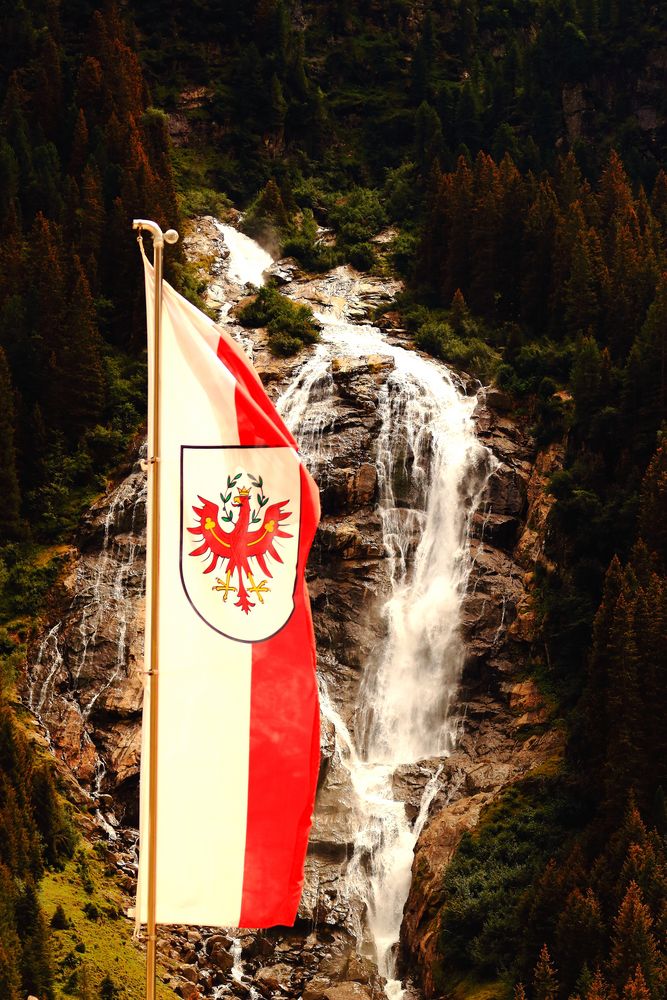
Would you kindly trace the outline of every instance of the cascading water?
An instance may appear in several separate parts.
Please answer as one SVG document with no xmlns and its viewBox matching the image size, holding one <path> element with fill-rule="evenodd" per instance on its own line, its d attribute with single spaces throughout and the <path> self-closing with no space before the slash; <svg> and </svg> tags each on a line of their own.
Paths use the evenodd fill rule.
<svg viewBox="0 0 667 1000">
<path fill-rule="evenodd" d="M 100 714 L 133 711 L 132 699 L 136 697 L 130 689 L 122 691 L 121 680 L 126 680 L 140 651 L 136 610 L 145 585 L 145 564 L 142 534 L 146 494 L 146 477 L 139 460 L 132 473 L 92 512 L 88 529 L 92 542 L 85 537 L 71 589 L 71 603 L 63 617 L 46 633 L 26 674 L 28 705 L 48 733 L 54 749 L 74 770 L 83 788 L 99 807 L 96 818 L 111 840 L 115 835 L 112 824 L 102 811 L 106 775 L 114 749 L 100 734 Z M 110 724 L 119 719 L 117 713 Z"/>
<path fill-rule="evenodd" d="M 335 456 L 333 396 L 335 392 L 334 367 L 343 358 L 383 358 L 391 369 L 379 393 L 381 428 L 375 452 L 383 540 L 388 562 L 388 592 L 384 612 L 386 637 L 364 668 L 356 716 L 349 730 L 323 686 L 322 711 L 335 728 L 337 751 L 356 792 L 358 833 L 345 876 L 347 897 L 364 903 L 365 917 L 357 928 L 359 945 L 371 949 L 391 999 L 405 995 L 402 985 L 395 977 L 395 953 L 410 881 L 415 845 L 436 794 L 441 791 L 439 758 L 446 757 L 454 744 L 456 723 L 451 711 L 465 656 L 459 633 L 461 605 L 471 564 L 468 545 L 470 523 L 495 460 L 476 438 L 473 418 L 477 397 L 467 395 L 460 380 L 443 366 L 391 342 L 375 327 L 350 323 L 347 317 L 365 312 L 359 301 L 364 279 L 345 267 L 338 270 L 306 286 L 296 280 L 283 289 L 289 297 L 317 302 L 322 338 L 278 402 L 278 407 L 297 438 L 306 461 L 316 476 Z M 229 249 L 228 278 L 260 285 L 271 258 L 232 228 L 219 226 Z M 424 761 L 425 786 L 416 820 L 410 823 L 403 802 L 395 796 L 392 778 L 398 766 Z"/>
<path fill-rule="evenodd" d="M 463 664 L 464 652 L 459 633 L 460 609 L 470 567 L 468 544 L 470 523 L 493 465 L 492 456 L 477 440 L 472 417 L 477 397 L 466 395 L 459 380 L 443 366 L 388 342 L 377 328 L 349 324 L 344 318 L 346 300 L 354 294 L 354 277 L 342 268 L 324 292 L 332 306 L 316 315 L 323 326 L 321 343 L 278 403 L 315 473 L 329 459 L 333 436 L 321 433 L 331 420 L 332 362 L 341 355 L 389 357 L 395 365 L 380 393 L 381 430 L 376 453 L 384 547 L 389 559 L 390 594 L 385 606 L 386 638 L 376 656 L 366 665 L 352 737 L 336 712 L 328 716 L 338 732 L 338 747 L 358 797 L 361 823 L 347 877 L 366 902 L 366 922 L 380 973 L 388 979 L 387 996 L 402 997 L 403 986 L 395 979 L 395 951 L 409 888 L 414 848 L 438 787 L 438 769 L 426 784 L 417 821 L 412 826 L 392 787 L 392 775 L 398 765 L 447 755 L 454 742 L 455 724 L 450 711 Z"/>
<path fill-rule="evenodd" d="M 241 232 L 231 226 L 216 222 L 216 227 L 222 235 L 229 252 L 229 257 L 226 272 L 228 280 L 240 286 L 250 283 L 260 287 L 264 282 L 263 273 L 273 262 L 273 258 L 254 241 Z"/>
</svg>

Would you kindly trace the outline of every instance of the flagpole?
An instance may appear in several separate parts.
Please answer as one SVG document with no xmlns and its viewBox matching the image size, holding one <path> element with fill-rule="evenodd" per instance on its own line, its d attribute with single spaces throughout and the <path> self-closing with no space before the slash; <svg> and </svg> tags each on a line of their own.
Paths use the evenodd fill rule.
<svg viewBox="0 0 667 1000">
<path fill-rule="evenodd" d="M 147 852 L 147 917 L 146 1000 L 155 1000 L 157 975 L 156 954 L 157 840 L 158 740 L 159 650 L 158 646 L 159 604 L 160 474 L 160 356 L 163 289 L 163 257 L 164 243 L 174 244 L 178 239 L 178 234 L 174 229 L 163 233 L 159 225 L 151 220 L 134 219 L 132 228 L 141 232 L 137 240 L 142 241 L 141 231 L 146 230 L 152 235 L 154 254 L 154 322 L 152 344 L 153 374 L 152 417 L 148 464 L 152 499 L 151 522 L 151 554 L 150 633 L 148 645 L 150 652 L 148 667 L 149 716 L 148 827 L 148 843 L 139 847 Z"/>
</svg>

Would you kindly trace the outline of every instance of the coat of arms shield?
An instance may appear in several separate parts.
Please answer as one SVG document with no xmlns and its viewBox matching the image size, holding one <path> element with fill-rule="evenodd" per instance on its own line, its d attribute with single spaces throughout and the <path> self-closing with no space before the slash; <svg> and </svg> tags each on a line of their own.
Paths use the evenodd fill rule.
<svg viewBox="0 0 667 1000">
<path fill-rule="evenodd" d="M 299 458 L 290 447 L 185 446 L 181 450 L 181 525 L 180 568 L 184 590 L 193 609 L 212 629 L 229 638 L 243 642 L 260 642 L 273 636 L 285 626 L 293 611 L 298 558 L 301 491 Z"/>
</svg>

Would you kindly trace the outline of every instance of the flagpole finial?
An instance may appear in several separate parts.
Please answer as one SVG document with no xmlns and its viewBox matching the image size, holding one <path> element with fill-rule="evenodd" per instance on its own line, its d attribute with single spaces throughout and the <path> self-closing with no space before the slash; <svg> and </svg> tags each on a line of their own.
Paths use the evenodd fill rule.
<svg viewBox="0 0 667 1000">
<path fill-rule="evenodd" d="M 154 248 L 162 248 L 165 241 L 169 244 L 174 244 L 179 240 L 179 235 L 175 230 L 170 229 L 163 233 L 161 227 L 155 222 L 151 220 L 137 219 L 133 219 L 133 229 L 138 230 L 146 230 L 152 234 Z"/>
</svg>

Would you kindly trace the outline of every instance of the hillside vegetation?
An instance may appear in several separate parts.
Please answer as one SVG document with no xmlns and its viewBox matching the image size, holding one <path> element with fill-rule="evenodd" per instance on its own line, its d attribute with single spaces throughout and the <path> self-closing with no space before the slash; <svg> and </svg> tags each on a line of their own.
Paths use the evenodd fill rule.
<svg viewBox="0 0 667 1000">
<path fill-rule="evenodd" d="M 553 570 L 539 572 L 542 647 L 535 666 L 555 697 L 569 734 L 568 757 L 559 774 L 534 780 L 506 798 L 462 844 L 444 881 L 440 947 L 442 991 L 473 994 L 484 982 L 535 1000 L 664 1000 L 667 984 L 665 667 L 667 636 L 667 244 L 667 9 L 633 0 L 519 0 L 413 4 L 405 0 L 197 0 L 143 0 L 118 8 L 81 0 L 70 6 L 27 0 L 15 7 L 4 2 L 0 68 L 0 561 L 2 648 L 10 672 L 21 668 L 24 644 L 49 578 L 42 547 L 67 541 L 84 506 L 119 465 L 144 418 L 145 372 L 141 272 L 130 224 L 133 214 L 178 227 L 180 213 L 244 208 L 247 231 L 319 271 L 346 260 L 362 270 L 384 267 L 372 237 L 392 225 L 389 262 L 408 284 L 397 306 L 420 347 L 497 383 L 532 426 L 539 443 L 566 441 L 566 466 L 550 485 L 556 499 L 545 545 Z M 67 864 L 75 845 L 49 770 L 20 734 L 8 680 L 0 736 L 0 874 L 5 887 L 0 925 L 0 994 L 54 996 L 53 949 L 37 889 L 45 871 Z M 276 350 L 293 350 L 317 336 L 304 317 L 285 316 L 265 294 L 261 322 L 272 323 Z M 171 280 L 192 297 L 197 292 L 178 250 L 170 254 Z M 66 907 L 65 882 L 50 874 L 41 898 Z M 320 241 L 318 225 L 333 228 L 335 242 Z"/>
</svg>

